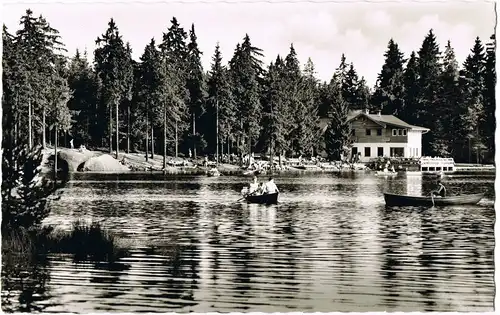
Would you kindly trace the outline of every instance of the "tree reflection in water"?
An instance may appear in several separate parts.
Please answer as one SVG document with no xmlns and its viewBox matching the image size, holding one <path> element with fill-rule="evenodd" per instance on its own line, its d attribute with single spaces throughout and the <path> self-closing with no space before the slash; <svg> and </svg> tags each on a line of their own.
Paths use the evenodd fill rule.
<svg viewBox="0 0 500 315">
<path fill-rule="evenodd" d="M 46 257 L 42 255 L 32 255 L 24 253 L 2 253 L 2 310 L 5 312 L 42 312 L 48 305 L 39 303 L 50 298 L 47 285 L 49 281 L 49 277 L 48 262 Z"/>
</svg>

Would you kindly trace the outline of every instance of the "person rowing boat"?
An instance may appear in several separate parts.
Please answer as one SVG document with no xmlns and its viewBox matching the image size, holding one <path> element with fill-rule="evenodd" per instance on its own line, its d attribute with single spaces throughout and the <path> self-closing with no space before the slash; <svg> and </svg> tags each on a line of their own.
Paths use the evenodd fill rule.
<svg viewBox="0 0 500 315">
<path fill-rule="evenodd" d="M 274 181 L 273 177 L 270 177 L 268 182 L 264 185 L 263 190 L 263 194 L 272 194 L 279 193 L 279 190 Z"/>
<path fill-rule="evenodd" d="M 438 187 L 437 190 L 433 191 L 432 194 L 434 196 L 446 197 L 446 189 L 444 185 L 442 184 L 441 180 L 438 180 L 437 183 Z"/>
</svg>

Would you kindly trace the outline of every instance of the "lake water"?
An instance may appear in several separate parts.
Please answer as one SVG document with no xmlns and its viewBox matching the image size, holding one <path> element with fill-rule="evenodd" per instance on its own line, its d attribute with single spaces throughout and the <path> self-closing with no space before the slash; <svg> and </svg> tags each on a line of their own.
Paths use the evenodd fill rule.
<svg viewBox="0 0 500 315">
<path fill-rule="evenodd" d="M 21 291 L 13 290 L 17 275 L 3 275 L 2 299 L 4 310 L 21 310 L 55 312 L 245 312 L 418 311 L 494 311 L 494 177 L 449 177 L 443 180 L 450 193 L 487 192 L 480 205 L 425 209 L 409 207 L 385 208 L 382 191 L 427 195 L 434 187 L 432 182 L 417 176 L 386 178 L 363 173 L 340 177 L 330 174 L 279 177 L 275 180 L 281 191 L 280 204 L 271 206 L 248 204 L 239 200 L 241 188 L 249 178 L 224 176 L 218 178 L 202 177 L 172 177 L 132 174 L 128 175 L 76 174 L 61 199 L 50 204 L 52 213 L 45 223 L 68 230 L 76 218 L 100 222 L 119 237 L 119 241 L 130 249 L 131 255 L 114 263 L 74 263 L 70 255 L 54 255 L 37 261 L 23 281 L 31 284 Z"/>
</svg>

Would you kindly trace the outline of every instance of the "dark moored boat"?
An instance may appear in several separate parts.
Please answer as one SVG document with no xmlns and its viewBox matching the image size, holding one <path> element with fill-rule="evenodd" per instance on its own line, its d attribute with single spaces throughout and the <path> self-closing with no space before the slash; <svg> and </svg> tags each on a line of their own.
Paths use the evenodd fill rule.
<svg viewBox="0 0 500 315">
<path fill-rule="evenodd" d="M 403 195 L 384 193 L 384 198 L 387 206 L 436 206 L 459 205 L 472 205 L 476 204 L 483 198 L 484 194 L 480 193 L 478 194 L 460 195 L 444 197 L 418 196 L 413 196 Z"/>
<path fill-rule="evenodd" d="M 277 204 L 278 202 L 278 197 L 279 193 L 275 193 L 273 194 L 253 195 L 245 196 L 246 201 L 249 203 L 268 204 Z"/>
</svg>

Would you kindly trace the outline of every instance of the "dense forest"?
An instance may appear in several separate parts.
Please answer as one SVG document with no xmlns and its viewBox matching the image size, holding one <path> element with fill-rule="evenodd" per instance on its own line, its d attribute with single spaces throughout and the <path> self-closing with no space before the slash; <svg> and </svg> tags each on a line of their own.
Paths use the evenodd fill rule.
<svg viewBox="0 0 500 315">
<path fill-rule="evenodd" d="M 132 60 L 130 46 L 121 35 L 113 19 L 109 21 L 107 29 L 97 39 L 93 58 L 79 51 L 71 58 L 65 57 L 66 50 L 58 33 L 43 16 L 35 17 L 31 10 L 20 19 L 20 29 L 12 33 L 3 25 L 3 95 L 3 147 L 15 146 L 19 141 L 27 142 L 28 146 L 53 144 L 56 140 L 67 146 L 69 139 L 74 139 L 75 145 L 84 144 L 89 148 L 104 148 L 110 151 L 146 151 L 146 155 L 186 155 L 190 149 L 193 155 L 262 152 L 292 156 L 310 156 L 324 150 L 334 160 L 349 144 L 349 126 L 346 122 L 347 112 L 354 109 L 381 110 L 383 114 L 392 114 L 409 123 L 432 129 L 423 139 L 424 155 L 453 157 L 458 161 L 492 161 L 494 156 L 495 106 L 495 39 L 493 35 L 485 45 L 478 37 L 471 45 L 472 49 L 462 66 L 458 65 L 450 41 L 442 51 L 431 29 L 425 37 L 419 50 L 405 57 L 394 40 L 390 39 L 375 87 L 370 88 L 343 54 L 333 74 L 330 82 L 320 82 L 315 76 L 315 66 L 311 59 L 301 66 L 292 43 L 288 52 L 267 66 L 262 61 L 263 51 L 252 44 L 248 33 L 237 43 L 232 57 L 225 62 L 217 44 L 214 48 L 211 69 L 203 69 L 194 24 L 186 31 L 174 17 L 160 41 L 150 40 L 139 60 Z M 325 133 L 320 127 L 320 119 L 329 122 Z"/>
</svg>

